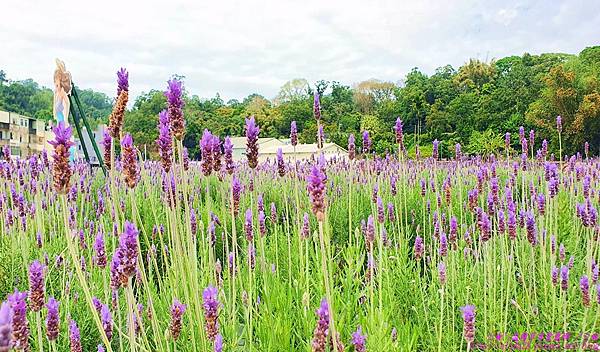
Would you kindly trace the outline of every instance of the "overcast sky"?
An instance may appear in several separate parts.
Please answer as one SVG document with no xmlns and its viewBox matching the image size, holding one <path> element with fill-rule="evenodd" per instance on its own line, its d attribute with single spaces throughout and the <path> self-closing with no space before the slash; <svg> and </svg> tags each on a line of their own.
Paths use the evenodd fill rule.
<svg viewBox="0 0 600 352">
<path fill-rule="evenodd" d="M 164 89 L 168 78 L 174 74 L 184 75 L 187 91 L 202 97 L 212 97 L 218 92 L 224 100 L 244 97 L 254 92 L 273 98 L 285 82 L 294 78 L 306 78 L 310 83 L 320 79 L 336 80 L 348 85 L 371 78 L 398 82 L 415 66 L 429 74 L 446 63 L 458 67 L 471 57 L 485 59 L 530 53 L 555 52 L 578 53 L 587 46 L 600 44 L 600 1 L 556 1 L 552 0 L 526 1 L 495 0 L 489 1 L 389 1 L 319 0 L 210 1 L 148 0 L 141 1 L 113 0 L 93 1 L 3 0 L 0 18 L 0 66 L 12 80 L 30 78 L 51 88 L 55 57 L 63 59 L 78 86 L 102 91 L 112 97 L 116 94 L 116 72 L 122 65 L 130 71 L 130 89 L 134 96 L 151 89 Z"/>
</svg>

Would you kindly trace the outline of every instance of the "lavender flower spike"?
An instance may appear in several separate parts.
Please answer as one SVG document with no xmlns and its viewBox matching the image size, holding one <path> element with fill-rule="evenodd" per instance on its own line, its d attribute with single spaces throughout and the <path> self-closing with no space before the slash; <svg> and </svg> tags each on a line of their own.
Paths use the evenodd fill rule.
<svg viewBox="0 0 600 352">
<path fill-rule="evenodd" d="M 296 146 L 298 143 L 298 134 L 296 121 L 292 121 L 290 127 L 290 139 L 292 146 Z"/>
<path fill-rule="evenodd" d="M 312 352 L 325 352 L 327 339 L 329 331 L 330 318 L 329 315 L 329 306 L 327 300 L 323 299 L 319 307 L 316 312 L 318 318 L 317 325 L 314 330 L 312 344 Z"/>
<path fill-rule="evenodd" d="M 472 344 L 474 342 L 475 332 L 475 305 L 468 305 L 461 308 L 463 320 L 463 331 L 464 337 L 468 345 Z"/>
<path fill-rule="evenodd" d="M 20 349 L 25 351 L 29 351 L 29 338 L 30 332 L 27 317 L 27 308 L 26 301 L 27 293 L 16 291 L 8 297 L 13 313 L 12 319 L 13 339 L 13 347 L 18 350 Z"/>
<path fill-rule="evenodd" d="M 186 305 L 183 304 L 176 299 L 175 299 L 171 307 L 171 316 L 170 333 L 174 340 L 177 340 L 180 334 L 182 326 L 182 317 L 186 310 Z"/>
<path fill-rule="evenodd" d="M 133 140 L 130 134 L 126 133 L 121 142 L 122 158 L 123 170 L 124 178 L 126 183 L 129 188 L 134 188 L 137 184 L 139 180 L 139 167 L 138 169 L 136 150 L 133 144 Z"/>
<path fill-rule="evenodd" d="M 171 168 L 172 164 L 172 137 L 169 122 L 169 118 L 168 113 L 165 109 L 159 113 L 158 131 L 159 131 L 158 137 L 156 141 L 157 146 L 161 164 L 165 173 L 168 173 Z"/>
<path fill-rule="evenodd" d="M 44 295 L 45 290 L 44 283 L 44 275 L 43 273 L 44 269 L 42 265 L 39 261 L 35 260 L 29 267 L 29 299 L 31 311 L 38 312 L 42 309 L 45 300 Z"/>
<path fill-rule="evenodd" d="M 225 169 L 227 173 L 231 175 L 232 174 L 234 170 L 233 153 L 233 145 L 229 136 L 225 137 L 225 138 L 223 146 L 224 148 Z"/>
<path fill-rule="evenodd" d="M 65 123 L 61 121 L 53 129 L 56 138 L 48 143 L 54 147 L 54 152 L 52 156 L 54 161 L 53 166 L 54 187 L 57 192 L 65 194 L 68 190 L 71 176 L 73 172 L 69 163 L 70 147 L 75 144 L 71 141 L 72 135 L 72 127 L 67 127 Z"/>
<path fill-rule="evenodd" d="M 13 316 L 13 311 L 9 302 L 2 302 L 0 308 L 0 351 L 5 352 L 9 352 L 11 347 Z"/>
<path fill-rule="evenodd" d="M 182 97 L 183 95 L 183 86 L 182 82 L 176 79 L 168 80 L 168 90 L 164 94 L 167 99 L 168 108 L 167 109 L 170 123 L 170 127 L 174 137 L 178 140 L 182 140 L 185 130 L 185 121 L 183 115 L 183 110 L 184 102 Z"/>
<path fill-rule="evenodd" d="M 80 332 L 76 323 L 74 320 L 71 320 L 69 326 L 69 334 L 70 348 L 70 352 L 82 352 L 82 348 L 81 341 Z"/>
<path fill-rule="evenodd" d="M 255 121 L 254 116 L 251 116 L 245 120 L 246 124 L 246 141 L 247 147 L 246 154 L 250 168 L 255 169 L 258 164 L 258 137 L 260 130 Z"/>
<path fill-rule="evenodd" d="M 314 116 L 317 121 L 320 121 L 321 119 L 321 114 L 320 97 L 318 92 L 315 92 L 314 95 L 314 105 L 313 103 Z"/>
<path fill-rule="evenodd" d="M 55 298 L 50 297 L 46 305 L 47 309 L 46 324 L 46 333 L 47 337 L 50 341 L 54 341 L 58 338 L 59 332 L 60 317 L 59 316 L 59 302 L 54 299 Z"/>
<path fill-rule="evenodd" d="M 313 165 L 311 172 L 308 177 L 308 184 L 307 188 L 312 204 L 312 209 L 319 222 L 324 220 L 325 206 L 325 184 L 327 177 L 321 169 L 321 168 L 316 165 Z"/>
<path fill-rule="evenodd" d="M 356 352 L 366 352 L 366 335 L 363 334 L 361 326 L 359 325 L 357 329 L 352 335 L 352 344 L 354 347 Z"/>
<path fill-rule="evenodd" d="M 214 341 L 217 335 L 218 331 L 218 322 L 219 308 L 220 304 L 218 300 L 218 289 L 214 287 L 209 285 L 203 292 L 203 306 L 205 319 L 206 323 L 205 327 L 208 339 Z"/>
</svg>

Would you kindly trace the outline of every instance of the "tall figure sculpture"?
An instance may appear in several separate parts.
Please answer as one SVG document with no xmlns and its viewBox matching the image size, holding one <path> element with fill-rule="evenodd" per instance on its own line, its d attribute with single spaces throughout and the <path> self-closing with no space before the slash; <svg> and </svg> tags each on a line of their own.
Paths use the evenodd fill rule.
<svg viewBox="0 0 600 352">
<path fill-rule="evenodd" d="M 54 83 L 55 87 L 54 94 L 54 105 L 53 112 L 56 123 L 62 122 L 66 125 L 68 125 L 68 118 L 70 110 L 70 105 L 69 96 L 71 93 L 72 87 L 71 74 L 66 70 L 65 63 L 57 58 L 56 60 L 56 68 L 54 74 Z M 70 160 L 74 161 L 75 148 L 73 145 L 70 149 Z"/>
</svg>

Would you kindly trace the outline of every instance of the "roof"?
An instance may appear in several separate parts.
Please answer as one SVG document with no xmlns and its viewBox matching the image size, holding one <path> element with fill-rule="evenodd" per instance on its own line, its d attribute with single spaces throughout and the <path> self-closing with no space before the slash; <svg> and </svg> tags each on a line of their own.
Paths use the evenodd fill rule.
<svg viewBox="0 0 600 352">
<path fill-rule="evenodd" d="M 246 137 L 230 137 L 230 139 L 233 145 L 233 149 L 245 149 L 246 147 Z M 276 145 L 281 145 L 285 144 L 276 138 L 272 138 L 268 137 L 270 138 L 258 138 L 258 144 L 259 146 L 266 143 L 272 143 Z"/>
<path fill-rule="evenodd" d="M 281 148 L 283 154 L 298 154 L 315 153 L 319 151 L 319 149 L 316 143 L 310 144 L 300 144 L 296 145 L 295 150 L 293 145 L 269 146 L 258 150 L 260 154 L 276 154 L 278 149 Z M 346 153 L 346 150 L 334 143 L 324 143 L 323 147 L 320 151 L 329 152 L 333 152 Z"/>
</svg>

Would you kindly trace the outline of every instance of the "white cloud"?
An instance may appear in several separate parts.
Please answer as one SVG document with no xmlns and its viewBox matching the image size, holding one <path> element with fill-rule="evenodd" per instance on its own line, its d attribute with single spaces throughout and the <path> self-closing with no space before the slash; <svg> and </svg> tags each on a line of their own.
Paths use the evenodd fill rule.
<svg viewBox="0 0 600 352">
<path fill-rule="evenodd" d="M 336 80 L 348 84 L 371 78 L 399 81 L 415 65 L 431 74 L 436 67 L 448 64 L 458 66 L 472 57 L 486 58 L 555 51 L 576 53 L 587 46 L 597 44 L 600 21 L 600 2 L 592 0 L 576 2 L 516 1 L 402 1 L 384 0 L 369 1 L 343 0 L 317 1 L 270 0 L 258 1 L 115 1 L 91 2 L 68 0 L 53 1 L 11 0 L 3 6 L 3 18 L 0 22 L 0 66 L 12 79 L 30 78 L 51 87 L 54 57 L 64 59 L 78 85 L 103 91 L 111 96 L 115 94 L 115 73 L 121 65 L 129 69 L 133 96 L 153 88 L 162 90 L 171 74 L 186 75 L 186 86 L 191 93 L 210 98 L 219 92 L 224 99 L 241 98 L 255 92 L 272 98 L 284 82 L 295 77 L 305 77 L 310 83 L 319 79 Z"/>
</svg>

